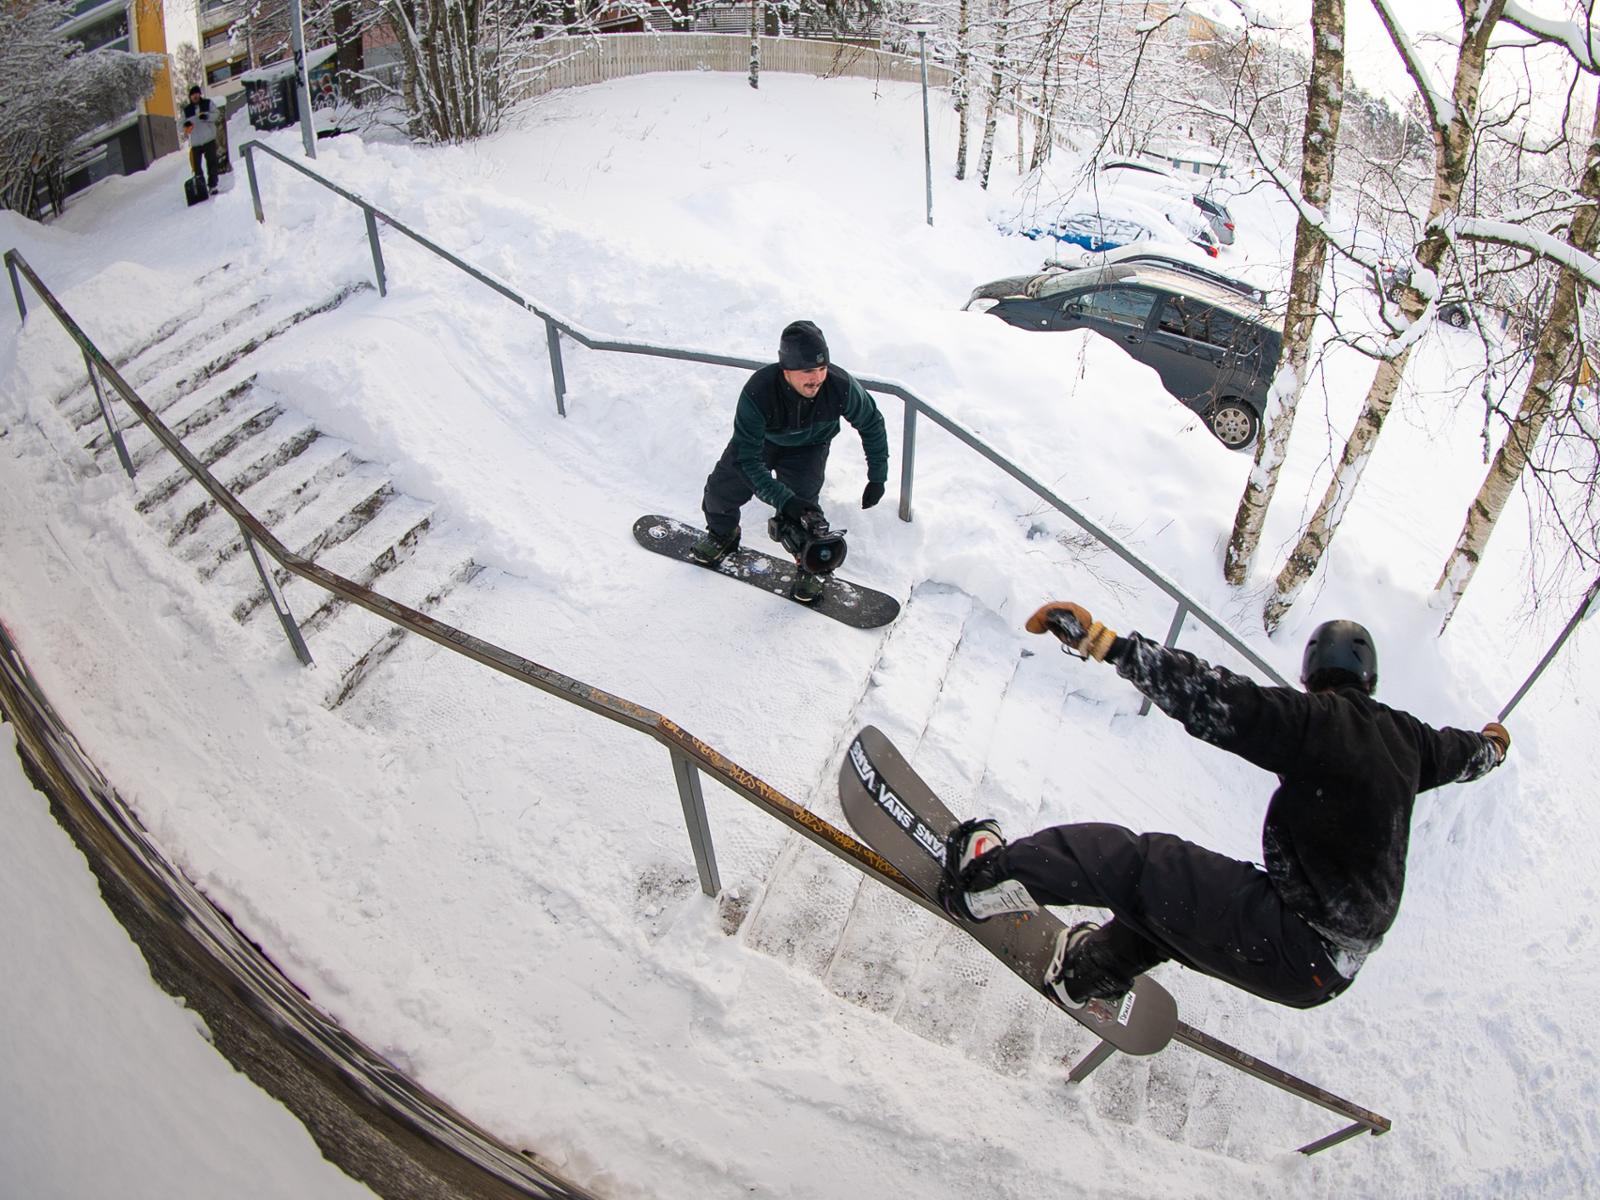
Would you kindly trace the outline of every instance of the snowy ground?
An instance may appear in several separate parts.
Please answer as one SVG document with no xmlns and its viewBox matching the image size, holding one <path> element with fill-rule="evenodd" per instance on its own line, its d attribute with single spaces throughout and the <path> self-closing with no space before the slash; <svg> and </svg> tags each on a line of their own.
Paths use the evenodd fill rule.
<svg viewBox="0 0 1600 1200">
<path fill-rule="evenodd" d="M 1595 817 L 1589 625 L 1512 717 L 1513 761 L 1488 780 L 1419 803 L 1406 904 L 1389 941 L 1339 1002 L 1308 1014 L 1277 1009 L 1167 968 L 1161 974 L 1197 1025 L 1394 1119 L 1395 1131 L 1305 1161 L 1287 1152 L 1338 1122 L 1241 1076 L 1186 1095 L 1177 1120 L 1146 1107 L 1142 1071 L 1188 1072 L 1183 1048 L 1070 1091 L 1053 1061 L 1005 1073 L 842 999 L 808 972 L 723 933 L 716 904 L 699 896 L 666 757 L 659 748 L 426 645 L 409 645 L 342 709 L 323 707 L 328 680 L 298 667 L 271 621 L 233 622 L 233 596 L 204 583 L 132 505 L 142 487 L 85 455 L 50 400 L 78 384 L 82 362 L 39 307 L 0 351 L 0 611 L 59 711 L 178 863 L 346 1027 L 484 1125 L 603 1194 L 839 1196 L 916 1189 L 921 1195 L 1346 1195 L 1577 1194 L 1597 1164 Z M 465 150 L 325 140 L 316 167 L 563 315 L 593 330 L 763 359 L 790 318 L 816 319 L 844 368 L 906 383 L 1138 549 L 1293 676 L 1303 636 L 1320 619 L 1352 615 L 1372 628 L 1384 657 L 1381 697 L 1437 724 L 1481 725 L 1509 698 L 1570 613 L 1582 584 L 1530 610 L 1525 514 L 1513 512 L 1446 638 L 1426 598 L 1481 474 L 1469 333 L 1430 333 L 1318 586 L 1272 642 L 1257 633 L 1260 596 L 1304 513 L 1281 499 L 1249 589 L 1226 589 L 1216 567 L 1250 460 L 1224 451 L 1145 369 L 1090 336 L 1032 335 L 958 309 L 975 283 L 1035 267 L 1045 249 L 995 232 L 1021 205 L 1006 163 L 991 194 L 939 178 L 933 228 L 924 225 L 918 90 L 863 81 L 688 75 L 638 78 L 549 97 L 517 129 Z M 490 569 L 440 616 L 520 654 L 663 713 L 806 806 L 828 812 L 841 742 L 864 711 L 907 722 L 936 701 L 908 684 L 923 666 L 914 641 L 848 629 L 638 550 L 626 532 L 641 512 L 694 518 L 705 473 L 727 438 L 740 373 L 568 350 L 568 418 L 556 416 L 540 323 L 390 236 L 388 298 L 366 292 L 255 355 L 256 383 L 385 466 L 407 493 L 437 504 L 439 529 Z M 104 351 L 127 353 L 177 312 L 319 299 L 371 273 L 358 211 L 278 165 L 263 165 L 266 226 L 254 224 L 244 181 L 206 208 L 184 210 L 177 159 L 99 186 L 46 229 L 0 214 L 0 244 L 18 247 Z M 914 523 L 855 507 L 865 474 L 850 430 L 835 443 L 823 505 L 851 533 L 849 573 L 930 614 L 954 596 L 1009 663 L 1022 652 L 1021 619 L 1048 597 L 1083 599 L 1112 625 L 1162 634 L 1171 610 L 1112 561 L 1065 544 L 1071 526 L 927 425 L 918 442 Z M 1254 859 L 1269 778 L 1187 739 L 1110 676 L 1053 654 L 1029 662 L 1030 679 L 1056 689 L 1042 794 L 998 808 L 1011 828 L 1087 817 L 1170 831 Z M 1354 356 L 1331 359 L 1302 411 L 1279 495 L 1316 497 L 1371 372 Z M 712 785 L 708 800 L 724 886 L 753 897 L 785 860 L 782 829 Z M 1218 265 L 1282 263 L 1293 226 L 1263 190 L 1232 200 L 1242 233 Z M 969 737 L 943 743 L 952 778 L 1005 744 L 1012 707 L 950 685 Z M 6 1153 L 34 1154 L 38 1108 L 6 1106 Z M 935 144 L 948 161 L 954 119 L 936 107 Z M 899 469 L 899 403 L 884 401 L 895 465 Z"/>
</svg>

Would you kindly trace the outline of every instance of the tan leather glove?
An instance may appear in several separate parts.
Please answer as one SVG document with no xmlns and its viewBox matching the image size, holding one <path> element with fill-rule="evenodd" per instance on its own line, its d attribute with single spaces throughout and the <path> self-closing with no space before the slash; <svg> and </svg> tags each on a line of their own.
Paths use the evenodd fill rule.
<svg viewBox="0 0 1600 1200">
<path fill-rule="evenodd" d="M 1495 744 L 1498 750 L 1500 761 L 1504 761 L 1511 743 L 1511 738 L 1507 729 L 1501 724 L 1497 722 L 1490 722 L 1483 727 L 1482 734 Z"/>
<path fill-rule="evenodd" d="M 1103 661 L 1116 636 L 1116 632 L 1094 620 L 1087 610 L 1073 602 L 1053 601 L 1039 608 L 1024 624 L 1028 632 L 1038 634 L 1053 633 L 1072 651 L 1082 657 Z"/>
</svg>

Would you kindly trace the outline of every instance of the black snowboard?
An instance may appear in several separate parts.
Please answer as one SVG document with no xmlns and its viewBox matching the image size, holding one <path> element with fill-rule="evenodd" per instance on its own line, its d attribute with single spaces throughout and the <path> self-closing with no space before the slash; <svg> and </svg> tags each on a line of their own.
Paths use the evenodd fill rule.
<svg viewBox="0 0 1600 1200">
<path fill-rule="evenodd" d="M 770 592 L 856 628 L 869 629 L 887 624 L 899 614 L 900 605 L 894 597 L 830 575 L 821 598 L 811 603 L 797 601 L 789 594 L 797 572 L 794 562 L 742 546 L 721 561 L 705 568 Z M 702 567 L 690 557 L 689 549 L 703 534 L 702 530 L 665 516 L 650 515 L 639 518 L 633 528 L 635 539 L 649 550 Z"/>
<path fill-rule="evenodd" d="M 854 738 L 840 768 L 839 793 L 848 823 L 864 841 L 907 876 L 924 897 L 935 900 L 943 869 L 945 834 L 959 822 L 912 769 L 900 753 L 879 730 L 868 725 Z M 1043 909 L 1038 912 L 997 916 L 980 923 L 958 921 L 958 925 L 1038 991 L 1117 1050 L 1134 1055 L 1152 1054 L 1166 1046 L 1176 1031 L 1178 1020 L 1175 1001 L 1164 988 L 1143 975 L 1120 1001 L 1093 1000 L 1080 1010 L 1062 1007 L 1042 982 L 1064 923 Z"/>
<path fill-rule="evenodd" d="M 186 204 L 192 207 L 209 198 L 209 193 L 204 179 L 200 176 L 192 175 L 185 180 L 185 190 Z"/>
</svg>

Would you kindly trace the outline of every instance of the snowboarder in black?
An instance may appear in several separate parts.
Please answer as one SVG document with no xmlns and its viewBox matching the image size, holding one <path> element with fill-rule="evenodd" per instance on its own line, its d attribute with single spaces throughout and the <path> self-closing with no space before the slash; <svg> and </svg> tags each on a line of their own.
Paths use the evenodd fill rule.
<svg viewBox="0 0 1600 1200">
<path fill-rule="evenodd" d="M 183 108 L 183 132 L 188 137 L 191 169 L 197 179 L 203 178 L 209 196 L 216 194 L 218 181 L 218 139 L 217 128 L 220 115 L 212 101 L 204 96 L 200 85 L 195 84 L 188 91 L 188 102 Z"/>
<path fill-rule="evenodd" d="M 1417 792 L 1478 778 L 1502 762 L 1511 742 L 1505 727 L 1492 721 L 1479 733 L 1431 726 L 1371 699 L 1377 680 L 1376 650 L 1365 628 L 1351 621 L 1329 621 L 1315 630 L 1304 651 L 1302 680 L 1306 690 L 1263 686 L 1135 633 L 1121 638 L 1076 604 L 1052 601 L 1028 619 L 1030 633 L 1053 633 L 1079 657 L 1112 663 L 1120 675 L 1195 736 L 1278 775 L 1280 782 L 1267 807 L 1263 833 L 1264 870 L 1163 833 L 1136 834 L 1118 825 L 1091 823 L 1056 826 L 1006 844 L 993 820 L 966 821 L 950 835 L 941 901 L 952 914 L 971 921 L 1045 905 L 1083 905 L 1109 909 L 1114 917 L 1104 924 L 1082 923 L 1063 932 L 1045 982 L 1065 1005 L 1124 993 L 1135 977 L 1169 958 L 1275 1002 L 1304 1009 L 1342 993 L 1393 922 L 1400 902 L 1412 811 Z"/>
<path fill-rule="evenodd" d="M 826 528 L 818 501 L 831 441 L 840 431 L 842 417 L 860 434 L 867 461 L 867 482 L 861 500 L 863 509 L 874 507 L 884 495 L 888 466 L 888 445 L 883 418 L 870 395 L 847 372 L 830 363 L 826 341 L 816 324 L 802 320 L 787 325 L 780 338 L 779 362 L 761 368 L 749 377 L 738 398 L 732 438 L 706 481 L 702 502 L 708 533 L 690 549 L 691 557 L 709 566 L 736 549 L 740 541 L 739 511 L 755 495 L 778 510 L 781 519 L 798 526 Z M 795 599 L 810 603 L 820 599 L 826 583 L 823 576 L 800 570 L 791 589 Z"/>
</svg>

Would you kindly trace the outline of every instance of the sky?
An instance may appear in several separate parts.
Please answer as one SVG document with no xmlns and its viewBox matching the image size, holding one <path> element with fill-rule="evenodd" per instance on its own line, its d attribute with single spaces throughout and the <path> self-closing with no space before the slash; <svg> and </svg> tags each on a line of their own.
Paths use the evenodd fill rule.
<svg viewBox="0 0 1600 1200">
<path fill-rule="evenodd" d="M 1398 106 L 1408 105 L 1417 91 L 1379 18 L 1372 0 L 1346 0 L 1346 67 L 1363 87 L 1392 99 Z M 1507 104 L 1531 94 L 1559 108 L 1573 75 L 1570 57 L 1554 49 L 1538 48 L 1525 53 L 1508 49 L 1492 54 L 1482 96 L 1487 104 Z M 1461 16 L 1455 0 L 1407 0 L 1394 6 L 1416 50 L 1432 68 L 1439 92 L 1448 96 L 1455 66 L 1455 41 L 1459 36 Z M 1262 19 L 1282 26 L 1295 43 L 1309 50 L 1310 0 L 1249 0 L 1248 7 Z M 1564 0 L 1535 0 L 1526 6 L 1535 13 L 1558 21 L 1572 18 Z M 1509 44 L 1525 37 L 1518 31 L 1507 28 L 1499 41 Z M 1211 0 L 1225 10 L 1233 6 L 1226 0 Z M 1593 104 L 1593 87 L 1580 102 Z"/>
<path fill-rule="evenodd" d="M 317 668 L 300 668 L 271 617 L 232 618 L 252 582 L 215 520 L 176 537 L 188 500 L 134 506 L 168 474 L 156 456 L 131 484 L 67 417 L 85 404 L 78 354 L 35 305 L 25 325 L 0 314 L 0 611 L 43 689 L 173 860 L 350 1032 L 487 1128 L 601 1194 L 827 1197 L 906 1189 L 928 1197 L 1082 1195 L 1561 1196 L 1579 1193 L 1597 1165 L 1594 873 L 1593 621 L 1510 718 L 1512 759 L 1483 782 L 1429 794 L 1419 805 L 1400 921 L 1344 997 L 1311 1013 L 1277 1008 L 1167 965 L 1157 971 L 1190 1023 L 1394 1120 L 1394 1131 L 1303 1160 L 1292 1148 L 1332 1131 L 1339 1119 L 1176 1047 L 1067 1086 L 1065 1067 L 1090 1049 L 1081 1031 L 952 931 L 818 852 L 711 782 L 705 788 L 724 895 L 703 898 L 662 748 L 426 644 L 405 643 L 342 705 L 328 706 L 342 666 L 382 632 L 365 613 L 343 613 L 309 637 Z M 861 632 L 637 548 L 628 531 L 643 512 L 695 520 L 703 478 L 728 438 L 741 372 L 566 349 L 567 417 L 557 416 L 541 323 L 393 236 L 384 241 L 390 294 L 376 294 L 358 212 L 280 165 L 261 164 L 265 225 L 255 223 L 244 183 L 189 211 L 174 155 L 137 176 L 100 182 L 47 228 L 0 213 L 0 244 L 18 247 L 90 335 L 175 421 L 231 392 L 321 432 L 326 496 L 382 479 L 431 523 L 412 560 L 377 585 L 404 600 L 474 563 L 435 615 L 546 666 L 661 713 L 831 822 L 841 751 L 862 724 L 883 728 L 959 815 L 993 814 L 1012 832 L 1070 820 L 1118 820 L 1254 860 L 1271 779 L 1150 715 L 1114 674 L 1061 656 L 1020 628 L 1045 599 L 1077 599 L 1113 628 L 1163 634 L 1172 608 L 1040 502 L 925 423 L 918 432 L 912 522 L 858 504 L 866 468 L 851 430 L 835 441 L 822 504 L 851 540 L 846 575 L 900 598 L 903 614 L 887 629 Z M 1380 697 L 1433 723 L 1475 728 L 1495 716 L 1557 634 L 1586 579 L 1528 595 L 1541 536 L 1516 502 L 1461 610 L 1441 639 L 1430 590 L 1482 475 L 1481 410 L 1471 331 L 1430 330 L 1322 576 L 1272 640 L 1254 615 L 1359 406 L 1371 364 L 1330 350 L 1301 412 L 1260 557 L 1244 590 L 1222 584 L 1218 560 L 1251 459 L 1225 451 L 1146 369 L 1089 334 L 1038 335 L 959 309 L 975 283 L 1031 269 L 1045 248 L 999 231 L 1020 205 L 1014 163 L 1001 161 L 990 193 L 940 174 L 925 224 L 919 91 L 869 80 L 701 75 L 641 77 L 549 96 L 503 133 L 467 148 L 425 149 L 351 135 L 319 143 L 317 168 L 573 322 L 604 334 L 764 359 L 789 319 L 815 319 L 842 368 L 904 383 L 1123 539 L 1292 677 L 1314 624 L 1337 615 L 1366 622 L 1381 649 Z M 20 829 L 1 850 L 23 888 L 0 927 L 31 965 L 4 978 L 0 1074 L 30 1079 L 0 1104 L 0 1148 L 22 1176 L 94 1191 L 51 1165 L 72 1134 L 68 1098 L 109 1050 L 59 1034 L 96 1018 L 40 1003 L 51 987 L 93 987 L 181 1019 L 172 1036 L 203 1049 L 203 1030 L 77 920 L 56 919 L 56 886 L 85 901 L 83 871 L 12 771 L 0 799 Z M 338 1195 L 344 1189 L 271 1117 L 247 1115 L 174 1142 L 196 1165 L 283 1151 L 286 1194 Z M 1220 267 L 1281 274 L 1294 222 L 1273 197 L 1254 189 L 1230 201 L 1241 231 Z M 182 396 L 198 365 L 343 292 L 346 297 Z M 103 1191 L 164 1196 L 169 1168 L 105 1158 Z M 174 1052 L 153 1069 L 173 1097 L 225 1086 Z M 935 97 L 935 162 L 951 156 L 954 115 Z M 286 509 L 291 482 L 270 476 L 247 504 Z M 898 402 L 884 398 L 895 481 L 904 451 Z M 62 948 L 63 977 L 48 975 L 27 929 Z M 1242 670 L 1213 639 L 1187 631 L 1183 645 Z M 325 555 L 332 569 L 359 570 L 356 542 Z M 310 536 L 306 517 L 274 516 L 287 539 Z M 745 535 L 763 546 L 765 514 L 751 506 Z"/>
</svg>

